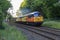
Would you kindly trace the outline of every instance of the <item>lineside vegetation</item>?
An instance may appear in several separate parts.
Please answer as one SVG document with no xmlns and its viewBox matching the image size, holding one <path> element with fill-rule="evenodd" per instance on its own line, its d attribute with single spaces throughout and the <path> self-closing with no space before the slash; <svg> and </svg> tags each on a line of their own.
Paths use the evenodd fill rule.
<svg viewBox="0 0 60 40">
<path fill-rule="evenodd" d="M 14 26 L 10 26 L 6 23 L 4 23 L 5 30 L 0 30 L 0 40 L 27 40 L 26 36 L 22 34 L 22 32 L 21 31 L 16 29 Z"/>
</svg>

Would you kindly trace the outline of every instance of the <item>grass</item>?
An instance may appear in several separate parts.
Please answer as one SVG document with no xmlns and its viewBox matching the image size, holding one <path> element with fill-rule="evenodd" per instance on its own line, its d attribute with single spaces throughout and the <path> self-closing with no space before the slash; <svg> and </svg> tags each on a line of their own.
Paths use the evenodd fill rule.
<svg viewBox="0 0 60 40">
<path fill-rule="evenodd" d="M 5 30 L 0 30 L 0 40 L 27 40 L 26 36 L 22 34 L 22 32 L 18 30 L 14 27 L 9 26 L 6 22 L 5 24 L 4 22 Z"/>
<path fill-rule="evenodd" d="M 45 20 L 43 24 L 41 25 L 53 28 L 60 29 L 60 20 Z"/>
</svg>

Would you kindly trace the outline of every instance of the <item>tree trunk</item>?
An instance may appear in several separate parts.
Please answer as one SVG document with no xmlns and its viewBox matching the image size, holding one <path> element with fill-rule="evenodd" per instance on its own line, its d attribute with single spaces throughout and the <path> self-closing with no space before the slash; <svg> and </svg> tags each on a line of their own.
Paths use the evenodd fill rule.
<svg viewBox="0 0 60 40">
<path fill-rule="evenodd" d="M 0 29 L 4 29 L 3 24 L 3 20 L 1 18 L 0 20 Z"/>
</svg>

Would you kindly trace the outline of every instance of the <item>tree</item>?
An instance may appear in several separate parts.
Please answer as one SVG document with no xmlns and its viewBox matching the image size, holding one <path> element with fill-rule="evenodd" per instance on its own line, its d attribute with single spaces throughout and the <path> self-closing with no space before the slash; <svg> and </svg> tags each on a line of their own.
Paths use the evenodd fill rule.
<svg viewBox="0 0 60 40">
<path fill-rule="evenodd" d="M 5 18 L 6 17 L 8 8 L 12 6 L 11 5 L 9 1 L 5 0 L 0 0 L 0 29 L 3 28 L 3 21 Z"/>
<path fill-rule="evenodd" d="M 23 8 L 27 8 L 28 7 L 33 11 L 39 11 L 43 13 L 44 17 L 49 19 L 52 18 L 59 16 L 60 16 L 60 6 L 57 5 L 60 5 L 59 0 L 25 0 L 22 5 L 24 4 L 25 5 L 20 7 Z M 57 13 L 58 13 L 58 14 L 57 15 Z M 56 14 L 56 15 L 55 16 L 55 14 Z"/>
</svg>

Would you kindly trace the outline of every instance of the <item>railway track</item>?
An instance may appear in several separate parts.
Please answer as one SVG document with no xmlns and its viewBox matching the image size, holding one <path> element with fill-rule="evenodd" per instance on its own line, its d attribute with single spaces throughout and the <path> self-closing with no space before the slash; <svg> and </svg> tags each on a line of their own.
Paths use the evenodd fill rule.
<svg viewBox="0 0 60 40">
<path fill-rule="evenodd" d="M 53 34 L 53 35 L 60 36 L 60 34 L 59 35 L 60 31 L 57 32 L 57 31 L 54 30 L 52 29 L 47 27 L 43 27 L 43 28 L 42 27 L 39 28 L 39 27 L 34 27 L 32 26 L 33 27 L 27 26 L 28 28 L 35 29 L 35 30 L 42 31 L 42 32 L 46 32 L 46 33 Z M 43 29 L 43 28 L 45 28 Z M 46 28 L 46 29 L 45 29 Z"/>
<path fill-rule="evenodd" d="M 56 34 L 52 32 L 48 31 L 45 29 L 46 30 L 41 29 L 38 27 L 26 26 L 28 25 L 21 26 L 18 24 L 20 27 L 20 28 L 24 28 L 24 29 L 28 30 L 37 34 L 45 37 L 52 40 L 60 40 L 60 35 L 58 34 Z M 21 25 L 22 25 L 22 24 L 21 23 Z"/>
<path fill-rule="evenodd" d="M 44 29 L 44 27 L 38 28 L 40 27 L 35 27 L 24 25 L 23 27 L 23 24 L 18 24 L 14 23 L 14 25 L 19 26 L 17 27 L 22 28 L 34 33 L 44 37 L 49 39 L 52 40 L 60 40 L 60 35 L 55 31 L 57 33 L 51 32 L 52 31 L 52 30 L 49 28 Z M 50 29 L 51 30 L 50 32 L 48 29 Z"/>
</svg>

